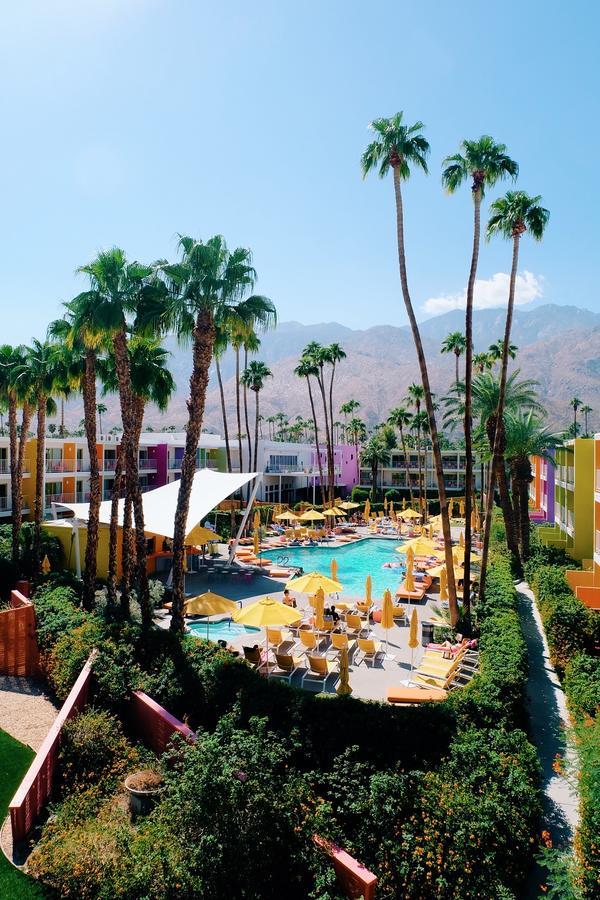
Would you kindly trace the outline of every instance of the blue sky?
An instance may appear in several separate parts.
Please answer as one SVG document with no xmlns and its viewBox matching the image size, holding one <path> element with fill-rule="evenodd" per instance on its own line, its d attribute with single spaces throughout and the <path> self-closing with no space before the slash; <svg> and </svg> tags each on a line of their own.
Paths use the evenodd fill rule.
<svg viewBox="0 0 600 900">
<path fill-rule="evenodd" d="M 569 5 L 553 0 L 506 3 L 493 9 L 487 2 L 440 3 L 259 0 L 255 3 L 176 0 L 55 0 L 4 4 L 0 44 L 0 101 L 4 123 L 0 152 L 0 301 L 4 312 L 2 341 L 17 341 L 44 334 L 47 321 L 60 313 L 60 303 L 84 287 L 73 271 L 101 249 L 117 243 L 141 261 L 175 256 L 177 231 L 203 237 L 222 232 L 230 244 L 252 247 L 261 291 L 276 300 L 281 320 L 296 319 L 305 323 L 337 320 L 352 327 L 404 323 L 395 255 L 392 185 L 374 178 L 362 183 L 358 164 L 372 118 L 404 109 L 407 120 L 423 120 L 432 148 L 429 178 L 417 174 L 405 190 L 408 262 L 413 299 L 421 317 L 459 304 L 468 269 L 471 233 L 471 203 L 468 190 L 448 198 L 439 185 L 440 162 L 463 138 L 488 133 L 503 141 L 521 166 L 520 187 L 542 195 L 553 216 L 543 245 L 523 241 L 520 301 L 571 303 L 600 311 L 595 262 L 600 237 L 595 202 L 600 187 L 597 40 L 600 14 L 591 0 Z M 502 302 L 509 263 L 509 246 L 500 241 L 483 247 L 479 304 Z"/>
</svg>

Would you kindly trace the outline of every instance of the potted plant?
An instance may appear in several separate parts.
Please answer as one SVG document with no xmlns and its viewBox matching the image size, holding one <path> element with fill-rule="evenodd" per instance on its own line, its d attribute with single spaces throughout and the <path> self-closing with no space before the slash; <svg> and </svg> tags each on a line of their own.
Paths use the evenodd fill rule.
<svg viewBox="0 0 600 900">
<path fill-rule="evenodd" d="M 129 797 L 129 808 L 134 819 L 141 815 L 145 815 L 149 813 L 155 804 L 162 790 L 164 782 L 163 776 L 158 772 L 150 770 L 141 770 L 126 777 L 124 785 Z"/>
</svg>

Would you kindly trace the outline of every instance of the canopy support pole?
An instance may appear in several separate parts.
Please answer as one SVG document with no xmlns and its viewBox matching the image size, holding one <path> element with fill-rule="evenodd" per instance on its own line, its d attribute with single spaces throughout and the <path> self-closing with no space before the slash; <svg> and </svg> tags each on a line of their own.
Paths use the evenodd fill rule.
<svg viewBox="0 0 600 900">
<path fill-rule="evenodd" d="M 242 519 L 241 523 L 233 543 L 230 548 L 229 557 L 226 568 L 229 568 L 234 558 L 236 550 L 238 546 L 240 538 L 244 530 L 262 478 L 262 473 L 256 476 L 254 485 L 245 510 Z"/>
<path fill-rule="evenodd" d="M 72 533 L 74 539 L 75 561 L 76 574 L 78 578 L 81 578 L 81 562 L 80 555 L 79 532 L 79 519 L 74 518 L 71 525 Z"/>
</svg>

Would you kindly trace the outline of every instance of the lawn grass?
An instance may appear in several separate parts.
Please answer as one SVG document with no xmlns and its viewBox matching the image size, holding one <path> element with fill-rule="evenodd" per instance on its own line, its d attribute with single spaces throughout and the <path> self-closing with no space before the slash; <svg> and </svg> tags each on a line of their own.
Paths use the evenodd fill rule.
<svg viewBox="0 0 600 900">
<path fill-rule="evenodd" d="M 0 730 L 0 822 L 4 821 L 8 806 L 34 755 L 32 750 L 14 739 L 4 731 Z M 35 881 L 14 869 L 0 851 L 0 899 L 5 900 L 27 900 L 44 897 L 45 893 Z"/>
</svg>

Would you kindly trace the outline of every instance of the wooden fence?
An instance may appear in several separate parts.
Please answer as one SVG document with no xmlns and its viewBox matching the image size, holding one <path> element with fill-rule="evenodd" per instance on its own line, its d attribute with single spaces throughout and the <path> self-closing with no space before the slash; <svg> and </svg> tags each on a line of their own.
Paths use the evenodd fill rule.
<svg viewBox="0 0 600 900">
<path fill-rule="evenodd" d="M 188 742 L 193 742 L 197 739 L 195 733 L 186 725 L 174 717 L 170 713 L 142 691 L 134 691 L 130 700 L 129 715 L 131 725 L 136 732 L 148 747 L 158 754 L 163 753 L 174 734 L 181 734 Z"/>
<path fill-rule="evenodd" d="M 61 733 L 64 723 L 85 708 L 88 698 L 93 661 L 95 654 L 95 650 L 90 656 L 50 729 L 9 806 L 13 843 L 17 844 L 25 839 L 35 824 L 42 810 L 51 796 L 60 743 Z"/>
<path fill-rule="evenodd" d="M 15 676 L 35 676 L 39 674 L 39 653 L 36 635 L 35 612 L 32 602 L 18 590 L 12 590 L 11 595 L 11 608 L 0 612 L 0 674 Z"/>
</svg>

